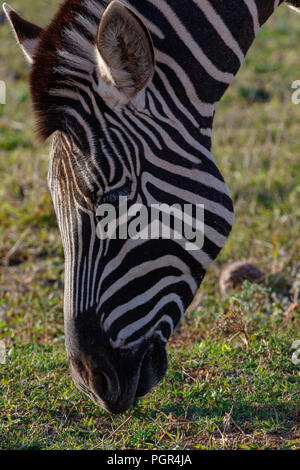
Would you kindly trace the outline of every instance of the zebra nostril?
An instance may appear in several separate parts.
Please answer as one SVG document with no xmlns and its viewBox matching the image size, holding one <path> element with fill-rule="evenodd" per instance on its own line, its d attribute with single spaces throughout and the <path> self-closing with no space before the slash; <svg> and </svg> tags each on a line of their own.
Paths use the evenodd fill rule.
<svg viewBox="0 0 300 470">
<path fill-rule="evenodd" d="M 107 376 L 103 371 L 99 369 L 95 369 L 93 372 L 93 385 L 95 390 L 100 397 L 104 397 L 107 396 L 109 389 L 109 381 Z"/>
</svg>

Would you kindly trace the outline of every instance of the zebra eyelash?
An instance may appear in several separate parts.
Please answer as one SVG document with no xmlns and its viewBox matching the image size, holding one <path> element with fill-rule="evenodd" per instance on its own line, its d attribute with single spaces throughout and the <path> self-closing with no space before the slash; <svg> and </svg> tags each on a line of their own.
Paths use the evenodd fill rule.
<svg viewBox="0 0 300 470">
<path fill-rule="evenodd" d="M 111 204 L 113 205 L 118 203 L 121 196 L 122 197 L 127 197 L 130 195 L 131 191 L 131 185 L 128 183 L 122 187 L 121 188 L 110 191 L 102 196 L 102 198 L 97 202 L 100 204 Z"/>
</svg>

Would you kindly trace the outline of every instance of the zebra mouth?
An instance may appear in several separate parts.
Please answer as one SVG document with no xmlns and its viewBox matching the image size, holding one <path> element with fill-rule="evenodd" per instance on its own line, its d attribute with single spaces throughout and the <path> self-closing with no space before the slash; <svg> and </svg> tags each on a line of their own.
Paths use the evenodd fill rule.
<svg viewBox="0 0 300 470">
<path fill-rule="evenodd" d="M 158 335 L 142 346 L 143 352 L 141 355 L 141 350 L 126 356 L 118 355 L 116 356 L 104 354 L 99 354 L 98 358 L 93 360 L 88 355 L 80 360 L 70 355 L 69 361 L 72 377 L 76 386 L 96 404 L 111 413 L 116 414 L 122 413 L 133 406 L 136 398 L 143 398 L 164 376 L 167 369 L 167 363 L 166 344 Z"/>
</svg>

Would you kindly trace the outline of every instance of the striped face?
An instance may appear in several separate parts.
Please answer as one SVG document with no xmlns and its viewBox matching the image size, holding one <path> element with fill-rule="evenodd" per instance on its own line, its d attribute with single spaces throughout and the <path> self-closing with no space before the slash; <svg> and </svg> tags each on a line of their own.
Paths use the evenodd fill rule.
<svg viewBox="0 0 300 470">
<path fill-rule="evenodd" d="M 38 117 L 38 132 L 43 139 L 54 133 L 49 172 L 48 183 L 58 221 L 65 253 L 65 289 L 64 304 L 66 345 L 71 373 L 76 385 L 99 405 L 115 413 L 125 410 L 131 406 L 135 397 L 143 396 L 164 376 L 167 366 L 165 346 L 184 312 L 192 301 L 208 267 L 224 245 L 233 224 L 233 209 L 229 192 L 210 152 L 212 123 L 217 103 L 235 74 L 251 41 L 251 34 L 258 31 L 261 17 L 264 21 L 274 8 L 269 1 L 269 11 L 258 11 L 255 0 L 243 0 L 240 12 L 249 26 L 246 37 L 239 41 L 235 10 L 216 0 L 189 2 L 190 7 L 202 23 L 197 42 L 180 21 L 190 23 L 191 15 L 178 17 L 178 3 L 172 0 L 159 2 L 159 9 L 156 0 L 140 3 L 139 13 L 117 1 L 109 2 L 98 0 L 66 0 L 49 27 L 44 31 L 24 21 L 10 7 L 4 6 L 25 54 L 32 63 L 31 86 L 35 111 Z M 99 231 L 108 206 L 118 211 L 126 199 L 127 235 L 102 237 Z M 200 245 L 184 231 L 178 237 L 178 210 L 184 215 L 186 206 L 193 209 L 188 214 L 186 225 L 194 229 L 200 224 L 204 236 Z M 160 233 L 152 236 L 152 206 L 177 209 L 168 219 L 159 219 Z M 220 49 L 212 62 L 205 54 L 208 33 Z M 124 216 L 116 218 L 115 229 L 124 225 Z M 203 218 L 199 221 L 197 207 L 204 209 Z M 162 228 L 167 225 L 168 236 L 162 237 Z M 136 219 L 138 207 L 144 218 Z M 145 20 L 148 9 L 151 20 Z M 148 236 L 141 236 L 142 227 Z M 225 56 L 226 64 L 220 65 Z"/>
<path fill-rule="evenodd" d="M 81 96 L 84 107 L 79 111 L 83 119 L 69 120 L 68 132 L 55 134 L 49 174 L 49 186 L 61 232 L 65 255 L 65 319 L 66 341 L 72 375 L 76 384 L 95 401 L 111 411 L 119 411 L 130 406 L 135 396 L 142 396 L 163 377 L 167 365 L 165 345 L 182 315 L 191 302 L 203 278 L 206 268 L 224 244 L 232 223 L 232 205 L 226 187 L 209 154 L 204 148 L 198 149 L 182 138 L 178 127 L 160 117 L 153 100 L 147 111 L 138 112 L 136 108 L 111 109 L 98 96 L 92 101 L 83 91 Z M 129 210 L 135 204 L 141 204 L 150 213 L 152 204 L 181 205 L 204 205 L 206 222 L 204 248 L 190 251 L 186 249 L 187 239 L 136 239 L 130 238 L 101 240 L 97 235 L 97 226 L 101 220 L 96 214 L 103 204 L 117 205 L 125 193 Z M 209 185 L 214 188 L 208 200 Z M 206 170 L 204 179 L 204 161 Z"/>
</svg>

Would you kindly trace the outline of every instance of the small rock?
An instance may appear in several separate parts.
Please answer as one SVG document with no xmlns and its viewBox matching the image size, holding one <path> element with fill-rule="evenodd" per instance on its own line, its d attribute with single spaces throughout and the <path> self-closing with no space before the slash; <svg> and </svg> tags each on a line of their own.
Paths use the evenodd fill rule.
<svg viewBox="0 0 300 470">
<path fill-rule="evenodd" d="M 239 286 L 246 280 L 253 282 L 262 282 L 265 278 L 265 273 L 259 269 L 256 265 L 246 261 L 237 261 L 229 264 L 222 270 L 219 282 L 221 294 L 224 295 L 229 291 Z"/>
</svg>

